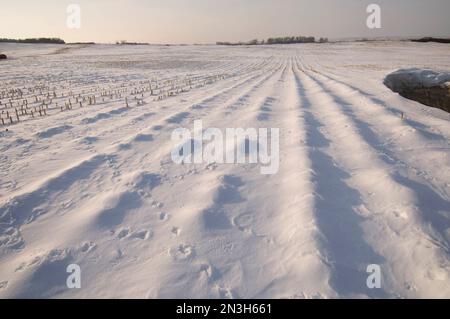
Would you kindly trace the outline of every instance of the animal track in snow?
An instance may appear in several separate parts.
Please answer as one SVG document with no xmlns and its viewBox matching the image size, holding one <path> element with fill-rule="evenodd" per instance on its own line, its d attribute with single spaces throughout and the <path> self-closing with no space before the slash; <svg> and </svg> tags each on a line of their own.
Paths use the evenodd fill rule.
<svg viewBox="0 0 450 319">
<path fill-rule="evenodd" d="M 121 228 L 117 234 L 117 238 L 119 239 L 122 239 L 129 235 L 130 231 L 130 229 L 128 228 L 122 228 L 122 230 Z"/>
<path fill-rule="evenodd" d="M 157 214 L 160 221 L 164 221 L 169 220 L 167 219 L 171 216 L 170 215 L 164 212 L 158 212 Z"/>
<path fill-rule="evenodd" d="M 86 242 L 82 244 L 81 248 L 80 248 L 82 252 L 87 253 L 88 253 L 95 249 L 98 246 L 93 242 Z"/>
<path fill-rule="evenodd" d="M 219 166 L 215 163 L 210 163 L 205 166 L 205 170 L 209 170 L 212 171 L 214 170 Z"/>
<path fill-rule="evenodd" d="M 207 279 L 211 282 L 216 280 L 220 278 L 221 275 L 219 271 L 209 263 L 205 263 L 205 264 L 200 265 L 200 273 L 204 275 L 206 275 Z"/>
<path fill-rule="evenodd" d="M 145 240 L 149 239 L 152 234 L 150 231 L 146 230 L 140 230 L 132 233 L 129 237 L 134 239 L 138 239 Z"/>
<path fill-rule="evenodd" d="M 234 299 L 233 293 L 232 293 L 231 289 L 218 286 L 217 285 L 217 289 L 219 297 L 219 298 L 224 299 Z"/>
<path fill-rule="evenodd" d="M 130 228 L 121 228 L 117 234 L 117 238 L 121 240 L 125 238 L 135 239 L 146 240 L 151 237 L 152 233 L 151 231 L 143 229 L 141 230 L 133 231 L 132 232 Z"/>
<path fill-rule="evenodd" d="M 165 205 L 163 203 L 155 201 L 153 201 L 152 204 L 152 208 L 161 208 Z"/>
<path fill-rule="evenodd" d="M 172 227 L 171 233 L 175 235 L 175 236 L 179 236 L 181 232 L 181 229 L 177 227 Z"/>
<path fill-rule="evenodd" d="M 176 261 L 184 261 L 190 259 L 194 254 L 194 248 L 191 246 L 187 244 L 181 244 L 177 246 L 170 248 L 169 251 L 170 256 Z"/>
<path fill-rule="evenodd" d="M 232 219 L 232 221 L 233 225 L 239 229 L 239 230 L 244 232 L 248 232 L 250 231 L 250 227 L 254 222 L 254 217 L 252 214 L 248 213 L 244 213 L 242 214 L 237 216 Z"/>
<path fill-rule="evenodd" d="M 211 278 L 213 273 L 213 269 L 212 269 L 211 265 L 207 264 L 202 264 L 200 267 L 200 271 L 205 273 L 209 279 L 210 278 Z"/>
</svg>

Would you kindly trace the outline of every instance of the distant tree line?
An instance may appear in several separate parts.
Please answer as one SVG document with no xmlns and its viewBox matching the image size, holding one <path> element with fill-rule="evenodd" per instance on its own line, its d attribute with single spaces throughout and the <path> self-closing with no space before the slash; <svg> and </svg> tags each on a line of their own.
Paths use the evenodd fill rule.
<svg viewBox="0 0 450 319">
<path fill-rule="evenodd" d="M 116 41 L 116 45 L 149 45 L 149 43 L 145 43 L 133 42 L 129 42 L 125 40 L 120 40 L 122 41 Z"/>
<path fill-rule="evenodd" d="M 36 43 L 55 44 L 65 44 L 65 41 L 59 38 L 34 38 L 20 39 L 16 39 L 0 38 L 0 42 L 7 43 Z"/>
<path fill-rule="evenodd" d="M 97 43 L 94 42 L 69 42 L 71 43 L 67 43 L 67 45 L 93 45 Z"/>
<path fill-rule="evenodd" d="M 231 42 L 216 42 L 217 45 L 229 45 L 233 46 L 238 45 L 263 45 L 268 44 L 266 45 L 279 44 L 284 44 L 307 43 L 317 43 L 315 38 L 311 36 L 310 37 L 300 36 L 294 36 L 290 37 L 282 37 L 270 38 L 266 40 L 260 40 L 256 39 L 246 42 L 239 42 L 235 43 Z M 324 43 L 328 42 L 328 38 L 319 38 L 318 43 Z"/>
<path fill-rule="evenodd" d="M 293 36 L 291 37 L 283 37 L 271 38 L 267 39 L 267 44 L 284 44 L 303 43 L 314 43 L 315 41 L 315 37 L 309 37 L 299 36 L 295 37 Z"/>
<path fill-rule="evenodd" d="M 425 43 L 428 42 L 445 43 L 450 43 L 450 38 L 441 38 L 427 37 L 423 37 L 425 38 L 415 39 L 411 39 L 412 42 L 421 42 Z"/>
</svg>

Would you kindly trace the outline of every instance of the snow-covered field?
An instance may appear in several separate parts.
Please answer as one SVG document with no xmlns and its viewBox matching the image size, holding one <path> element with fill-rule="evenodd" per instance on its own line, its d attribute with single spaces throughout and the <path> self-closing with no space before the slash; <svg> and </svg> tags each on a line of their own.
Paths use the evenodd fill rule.
<svg viewBox="0 0 450 319">
<path fill-rule="evenodd" d="M 81 297 L 194 298 L 414 298 L 419 297 L 450 298 L 450 114 L 404 99 L 383 85 L 383 77 L 397 69 L 418 67 L 450 71 L 450 57 L 448 45 L 399 42 L 240 47 L 196 46 L 75 46 L 61 50 L 61 46 L 0 44 L 0 49 L 11 59 L 0 62 L 0 110 L 10 106 L 8 96 L 20 89 L 23 95 L 12 103 L 37 107 L 51 100 L 44 116 L 26 114 L 17 125 L 0 126 L 0 298 L 35 297 L 77 298 Z M 258 164 L 175 164 L 171 158 L 171 132 L 178 127 L 192 128 L 193 120 L 202 120 L 205 127 L 228 128 L 280 128 L 280 166 L 277 174 L 261 175 Z M 69 289 L 66 284 L 68 264 L 78 264 L 81 269 L 81 289 Z M 369 289 L 366 284 L 368 264 L 381 265 L 381 288 Z"/>
</svg>

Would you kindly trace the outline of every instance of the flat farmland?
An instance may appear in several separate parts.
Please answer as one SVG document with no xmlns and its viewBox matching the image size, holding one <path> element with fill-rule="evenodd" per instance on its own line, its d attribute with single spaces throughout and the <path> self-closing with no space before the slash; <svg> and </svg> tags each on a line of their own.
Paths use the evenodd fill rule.
<svg viewBox="0 0 450 319">
<path fill-rule="evenodd" d="M 389 41 L 377 42 L 255 46 L 50 45 L 0 44 L 8 59 L 0 63 L 0 297 L 104 298 L 450 298 L 450 114 L 403 98 L 383 85 L 384 76 L 398 69 L 411 67 L 450 70 L 450 56 L 446 45 Z M 172 133 L 181 127 L 191 130 L 199 119 L 205 128 L 216 128 L 224 132 L 228 128 L 275 128 L 279 130 L 278 168 L 274 174 L 261 174 L 259 163 L 174 163 Z M 77 264 L 82 270 L 82 289 L 66 289 L 66 265 Z M 368 265 L 381 266 L 383 285 L 379 290 L 367 288 Z M 190 144 L 203 143 L 193 138 Z"/>
</svg>

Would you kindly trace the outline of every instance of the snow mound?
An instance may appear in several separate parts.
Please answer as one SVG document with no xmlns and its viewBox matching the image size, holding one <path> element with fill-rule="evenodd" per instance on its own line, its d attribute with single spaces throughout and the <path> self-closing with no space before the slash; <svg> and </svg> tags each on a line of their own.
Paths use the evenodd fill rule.
<svg viewBox="0 0 450 319">
<path fill-rule="evenodd" d="M 436 71 L 425 69 L 412 68 L 408 69 L 400 69 L 386 76 L 384 80 L 384 84 L 389 88 L 395 92 L 400 92 L 413 89 L 420 88 L 428 88 L 441 85 L 447 82 L 450 82 L 450 72 L 440 71 Z"/>
</svg>

